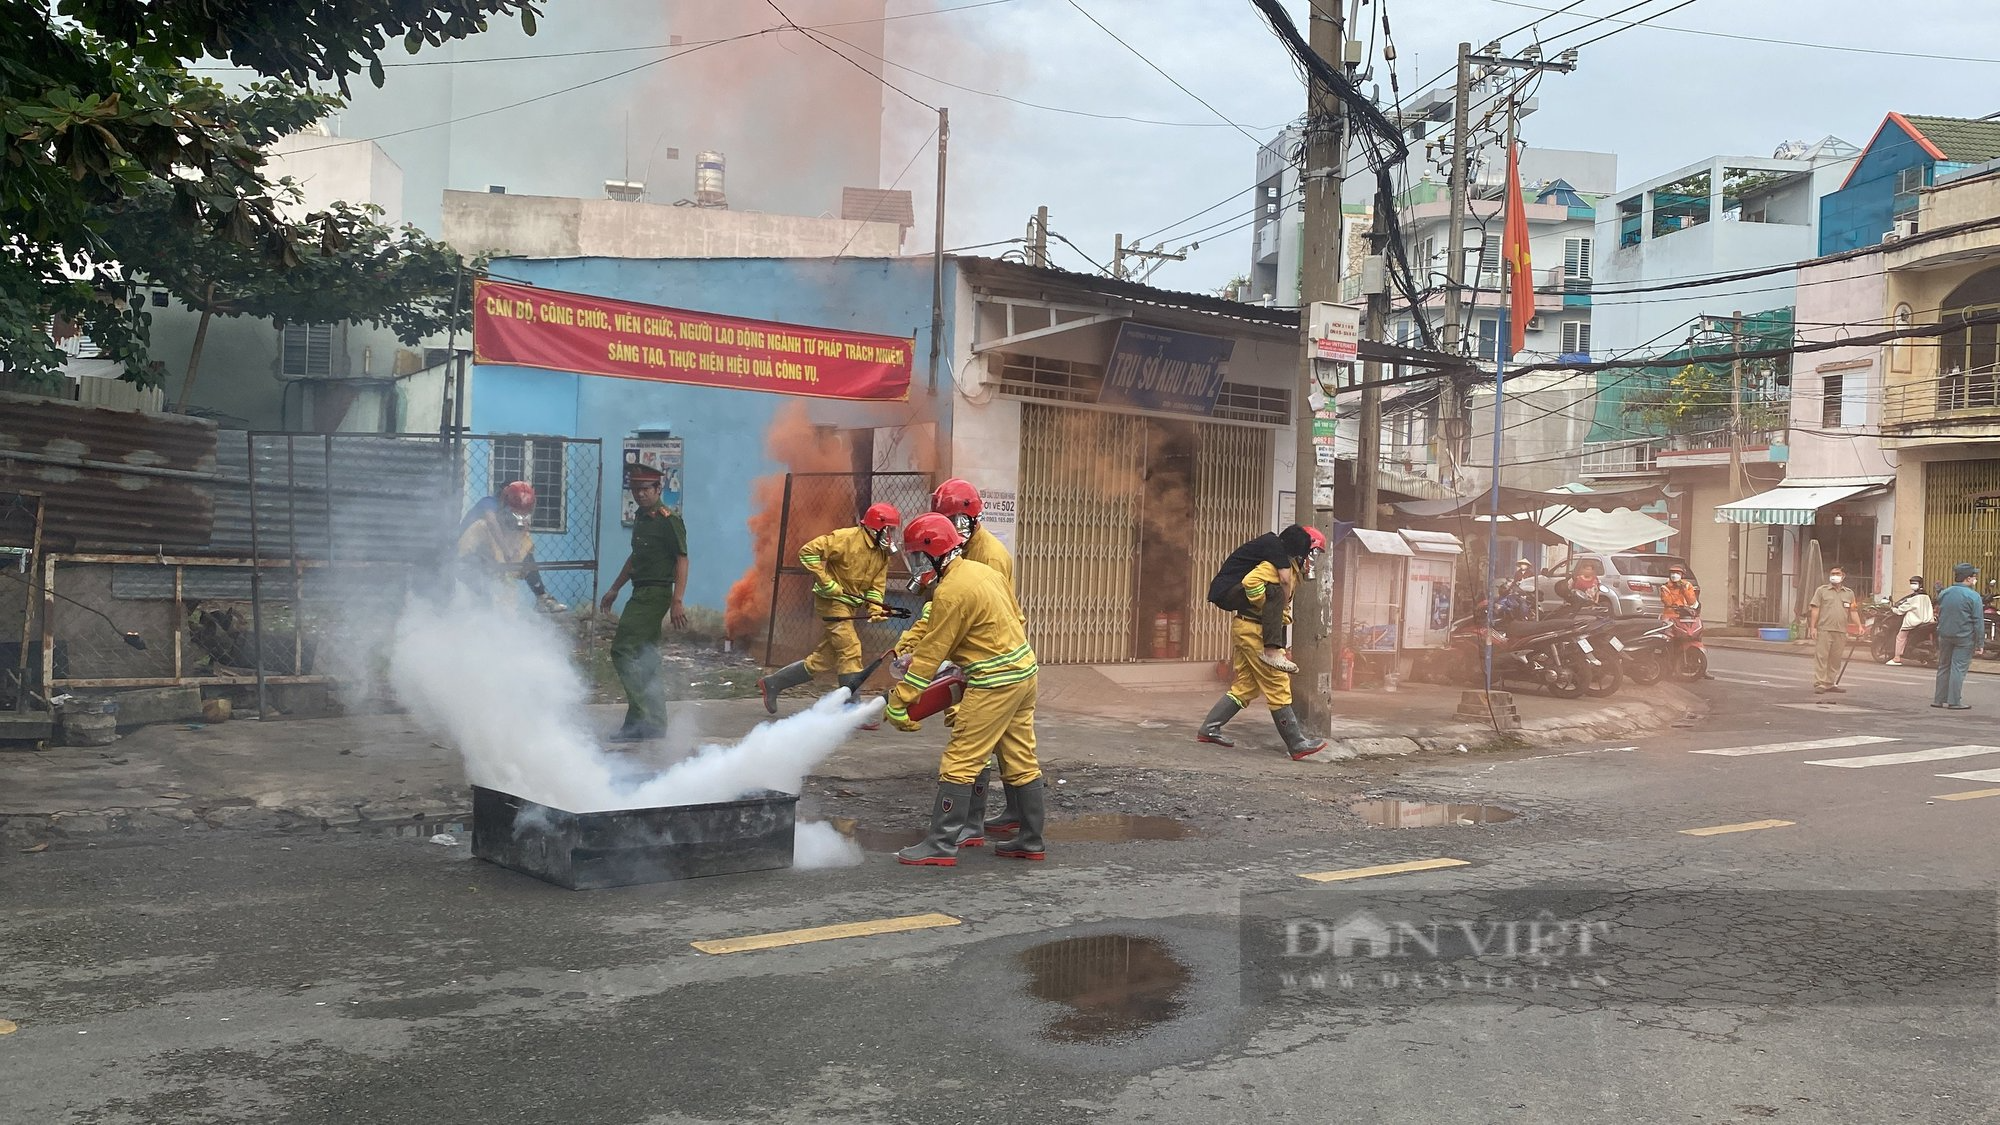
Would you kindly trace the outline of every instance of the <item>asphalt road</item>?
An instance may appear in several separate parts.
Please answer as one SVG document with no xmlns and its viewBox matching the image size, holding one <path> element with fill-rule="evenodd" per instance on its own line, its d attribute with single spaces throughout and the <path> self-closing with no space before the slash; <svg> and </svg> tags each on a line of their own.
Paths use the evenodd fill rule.
<svg viewBox="0 0 2000 1125">
<path fill-rule="evenodd" d="M 1060 844 L 1044 865 L 970 854 L 958 870 L 900 868 L 878 853 L 863 865 L 594 892 L 563 892 L 418 838 L 218 831 L 0 857 L 0 1020 L 1 1120 L 29 1122 L 920 1122 L 1071 1121 L 1970 1122 L 1996 1119 L 1993 857 L 2000 830 L 1999 681 L 1974 677 L 1965 713 L 1929 709 L 1928 670 L 1853 665 L 1842 697 L 1814 697 L 1808 662 L 1784 655 L 1715 650 L 1707 719 L 1664 736 L 1496 756 L 1457 755 L 1258 790 L 1215 778 L 1248 813 L 1191 816 L 1187 839 Z M 690 943 L 936 914 L 924 927 L 718 954 Z M 1369 795 L 1462 803 L 1436 828 L 1371 828 L 1347 806 Z M 1163 742 L 1163 770 L 1215 750 Z M 1348 879 L 1354 869 L 1427 861 L 1431 868 Z"/>
</svg>

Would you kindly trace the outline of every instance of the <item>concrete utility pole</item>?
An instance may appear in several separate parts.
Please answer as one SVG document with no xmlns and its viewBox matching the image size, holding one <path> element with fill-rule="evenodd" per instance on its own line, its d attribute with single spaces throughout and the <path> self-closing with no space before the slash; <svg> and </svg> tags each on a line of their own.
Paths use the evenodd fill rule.
<svg viewBox="0 0 2000 1125">
<path fill-rule="evenodd" d="M 1378 528 L 1378 485 L 1381 457 L 1381 389 L 1374 385 L 1381 376 L 1380 360 L 1366 360 L 1362 366 L 1363 389 L 1359 403 L 1356 472 L 1357 520 L 1362 528 Z M 1362 327 L 1362 339 L 1379 343 L 1384 341 L 1390 304 L 1386 264 L 1390 212 L 1397 203 L 1380 187 L 1375 198 L 1370 235 L 1370 254 L 1361 274 L 1367 309 Z"/>
<path fill-rule="evenodd" d="M 1744 437 L 1742 420 L 1743 322 L 1741 310 L 1735 310 L 1731 324 L 1732 346 L 1731 450 L 1730 473 L 1731 501 L 1744 499 L 1743 454 Z M 1741 524 L 1731 521 L 1729 528 L 1726 623 L 1734 623 L 1739 617 L 1741 569 Z"/>
<path fill-rule="evenodd" d="M 1464 41 L 1458 44 L 1448 174 L 1448 215 L 1446 281 L 1441 347 L 1448 356 L 1460 352 L 1465 258 L 1464 232 L 1467 209 L 1467 152 L 1471 88 L 1469 59 L 1472 45 Z M 1441 478 L 1446 487 L 1455 489 L 1469 423 L 1463 417 L 1468 387 L 1461 382 L 1463 376 L 1453 375 L 1442 381 L 1438 409 Z"/>
<path fill-rule="evenodd" d="M 1047 247 L 1048 217 L 1048 209 L 1046 205 L 1038 207 L 1032 226 L 1032 265 L 1045 268 L 1049 265 Z"/>
<path fill-rule="evenodd" d="M 1342 171 L 1346 120 L 1345 105 L 1330 87 L 1309 74 L 1306 132 L 1301 180 L 1303 217 L 1301 296 L 1301 369 L 1293 400 L 1295 439 L 1295 522 L 1331 533 L 1332 509 L 1318 505 L 1318 458 L 1314 435 L 1315 412 L 1310 402 L 1318 390 L 1309 312 L 1313 302 L 1339 300 Z M 1306 731 L 1316 736 L 1328 731 L 1334 708 L 1331 565 L 1321 565 L 1314 581 L 1298 580 L 1294 617 L 1295 703 Z M 1342 66 L 1342 23 L 1337 5 L 1311 6 L 1308 42 L 1312 51 L 1331 65 Z"/>
<path fill-rule="evenodd" d="M 936 396 L 945 318 L 944 305 L 944 283 L 945 217 L 949 124 L 948 109 L 940 108 L 938 112 L 937 155 L 937 174 L 934 223 L 932 310 L 928 359 L 928 393 Z M 951 472 L 951 446 L 947 427 L 939 422 L 933 426 L 933 470 L 941 480 Z"/>
</svg>

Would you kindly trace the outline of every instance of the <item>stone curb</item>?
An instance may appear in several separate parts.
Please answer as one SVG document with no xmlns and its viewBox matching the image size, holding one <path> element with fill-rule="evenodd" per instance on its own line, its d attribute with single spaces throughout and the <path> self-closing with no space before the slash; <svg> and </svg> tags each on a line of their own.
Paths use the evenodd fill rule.
<svg viewBox="0 0 2000 1125">
<path fill-rule="evenodd" d="M 1764 653 L 1774 653 L 1808 659 L 1812 656 L 1812 643 L 1803 641 L 1769 642 L 1749 638 L 1729 637 L 1716 638 L 1704 637 L 1704 643 L 1709 647 Z M 1969 673 L 2000 676 L 2000 661 L 1974 659 L 1969 667 Z M 1856 658 L 1866 663 L 1872 663 L 1863 649 L 1856 647 Z M 1929 666 L 1913 664 L 1907 666 L 1929 671 Z"/>
<path fill-rule="evenodd" d="M 1462 746 L 1469 750 L 1505 750 L 1531 745 L 1554 745 L 1622 738 L 1666 728 L 1676 722 L 1701 714 L 1705 706 L 1697 696 L 1675 685 L 1663 683 L 1645 689 L 1648 699 L 1612 704 L 1577 715 L 1528 721 L 1512 732 L 1496 732 L 1488 725 L 1464 724 L 1444 727 L 1429 733 L 1407 736 L 1365 736 L 1330 739 L 1328 749 L 1300 761 L 1333 763 L 1358 759 L 1405 757 L 1424 751 L 1451 752 Z"/>
</svg>

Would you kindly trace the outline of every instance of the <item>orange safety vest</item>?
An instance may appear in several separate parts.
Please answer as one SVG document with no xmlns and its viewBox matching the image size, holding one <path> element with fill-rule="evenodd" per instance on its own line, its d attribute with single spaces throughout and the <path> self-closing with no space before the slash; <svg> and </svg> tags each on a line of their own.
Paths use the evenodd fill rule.
<svg viewBox="0 0 2000 1125">
<path fill-rule="evenodd" d="M 1680 583 L 1666 583 L 1661 586 L 1660 591 L 1663 607 L 1662 618 L 1671 620 L 1680 618 L 1680 610 L 1690 610 L 1699 602 L 1699 589 L 1691 582 L 1684 581 Z"/>
</svg>

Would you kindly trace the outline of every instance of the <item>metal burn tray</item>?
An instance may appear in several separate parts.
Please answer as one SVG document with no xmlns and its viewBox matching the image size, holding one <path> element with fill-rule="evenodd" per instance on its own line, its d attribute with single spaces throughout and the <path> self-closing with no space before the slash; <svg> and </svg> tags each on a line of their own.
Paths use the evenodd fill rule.
<svg viewBox="0 0 2000 1125">
<path fill-rule="evenodd" d="M 575 813 L 543 805 L 500 791 L 474 785 L 472 852 L 473 856 L 569 889 L 597 889 L 791 867 L 793 857 L 797 795 L 765 790 L 739 800 L 707 804 Z"/>
</svg>

